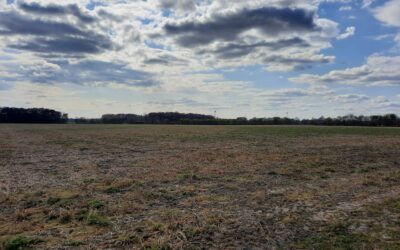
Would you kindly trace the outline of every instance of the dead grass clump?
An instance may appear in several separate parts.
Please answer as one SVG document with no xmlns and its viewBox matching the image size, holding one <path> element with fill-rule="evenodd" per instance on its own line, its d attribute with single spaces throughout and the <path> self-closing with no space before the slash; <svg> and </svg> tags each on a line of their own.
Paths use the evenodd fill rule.
<svg viewBox="0 0 400 250">
<path fill-rule="evenodd" d="M 285 193 L 284 192 L 284 196 L 287 200 L 292 201 L 307 201 L 313 199 L 313 198 L 315 195 L 314 193 L 307 191 L 290 191 Z"/>
<path fill-rule="evenodd" d="M 124 179 L 119 179 L 111 181 L 110 180 L 106 180 L 106 181 L 102 183 L 98 183 L 96 186 L 96 189 L 104 192 L 108 194 L 113 194 L 122 192 L 127 190 L 135 184 L 135 181 L 131 179 L 127 179 L 123 178 Z"/>
<path fill-rule="evenodd" d="M 118 235 L 118 236 L 115 241 L 115 245 L 121 247 L 127 247 L 136 244 L 140 244 L 141 242 L 140 237 L 135 234 L 128 234 L 130 235 L 122 234 Z"/>
</svg>

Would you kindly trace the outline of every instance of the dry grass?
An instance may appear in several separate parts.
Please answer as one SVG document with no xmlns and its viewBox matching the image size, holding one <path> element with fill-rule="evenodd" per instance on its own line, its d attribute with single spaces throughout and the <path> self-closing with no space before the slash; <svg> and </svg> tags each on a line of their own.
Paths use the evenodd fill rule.
<svg viewBox="0 0 400 250">
<path fill-rule="evenodd" d="M 268 248 L 293 249 L 398 249 L 400 245 L 400 129 L 382 128 L 223 126 L 37 125 L 0 125 L 0 249 L 13 244 L 39 249 L 206 249 Z"/>
</svg>

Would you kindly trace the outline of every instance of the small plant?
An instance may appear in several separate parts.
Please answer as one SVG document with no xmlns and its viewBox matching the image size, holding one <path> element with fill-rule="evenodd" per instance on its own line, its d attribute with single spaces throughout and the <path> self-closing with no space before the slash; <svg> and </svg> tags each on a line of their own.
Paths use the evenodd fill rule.
<svg viewBox="0 0 400 250">
<path fill-rule="evenodd" d="M 60 200 L 61 202 L 61 199 L 57 197 L 49 197 L 47 200 L 47 204 L 52 205 L 53 205 L 59 202 Z"/>
<path fill-rule="evenodd" d="M 47 200 L 47 204 L 50 205 L 56 205 L 60 207 L 70 207 L 73 203 L 73 202 L 72 198 L 67 198 L 53 197 L 49 197 Z"/>
<path fill-rule="evenodd" d="M 134 181 L 130 179 L 119 179 L 121 180 L 116 180 L 112 182 L 107 182 L 107 186 L 108 185 L 105 189 L 103 189 L 105 193 L 110 194 L 112 194 L 121 192 L 130 187 L 134 184 Z"/>
<path fill-rule="evenodd" d="M 184 229 L 184 233 L 187 238 L 192 239 L 199 235 L 200 234 L 200 230 L 197 228 L 189 228 L 185 230 Z"/>
<path fill-rule="evenodd" d="M 333 168 L 327 168 L 326 167 L 325 172 L 334 173 L 337 171 Z"/>
<path fill-rule="evenodd" d="M 75 211 L 74 215 L 74 219 L 79 221 L 83 221 L 86 220 L 88 212 L 88 209 L 84 208 L 76 211 Z"/>
<path fill-rule="evenodd" d="M 90 225 L 103 226 L 107 226 L 111 223 L 109 221 L 106 217 L 96 214 L 92 213 L 88 215 L 86 219 L 87 220 L 87 224 Z"/>
<path fill-rule="evenodd" d="M 93 200 L 88 202 L 88 206 L 93 209 L 100 209 L 104 207 L 105 206 L 103 201 L 99 200 Z"/>
<path fill-rule="evenodd" d="M 320 233 L 313 236 L 307 238 L 303 241 L 298 243 L 295 248 L 298 249 L 364 249 L 366 245 L 374 241 L 373 239 L 361 234 L 356 234 L 350 232 L 348 224 L 339 223 L 327 227 L 325 230 Z"/>
<path fill-rule="evenodd" d="M 49 221 L 57 219 L 60 217 L 60 212 L 59 214 L 58 210 L 52 209 L 54 210 L 50 210 L 45 212 L 46 216 L 46 219 Z"/>
<path fill-rule="evenodd" d="M 28 200 L 30 201 L 26 201 L 24 204 L 24 208 L 32 208 L 38 205 L 40 202 L 33 200 Z"/>
<path fill-rule="evenodd" d="M 134 235 L 121 235 L 116 239 L 116 243 L 114 243 L 118 246 L 126 246 L 134 244 L 141 242 L 140 241 L 139 237 L 137 235 L 133 234 Z"/>
<path fill-rule="evenodd" d="M 72 215 L 68 213 L 64 213 L 66 214 L 61 215 L 60 221 L 62 224 L 66 224 L 72 221 Z"/>
<path fill-rule="evenodd" d="M 17 250 L 25 248 L 33 244 L 35 244 L 43 241 L 39 240 L 40 239 L 34 239 L 21 235 L 17 235 L 19 236 L 15 236 L 5 241 L 4 245 L 4 249 L 7 250 Z"/>
<path fill-rule="evenodd" d="M 177 175 L 177 179 L 180 181 L 184 181 L 189 179 L 192 180 L 198 180 L 199 178 L 195 173 L 191 172 L 185 172 L 181 173 Z"/>
<path fill-rule="evenodd" d="M 41 197 L 46 193 L 42 191 L 36 191 L 38 192 L 34 192 L 33 195 L 33 196 L 37 197 Z"/>
<path fill-rule="evenodd" d="M 121 189 L 114 187 L 109 187 L 105 189 L 105 193 L 110 194 L 112 194 L 121 192 Z"/>
<path fill-rule="evenodd" d="M 387 201 L 384 205 L 391 210 L 393 210 L 397 212 L 400 212 L 400 199 L 394 199 Z"/>
<path fill-rule="evenodd" d="M 152 231 L 161 231 L 164 226 L 163 224 L 159 223 L 152 223 L 150 227 Z"/>
</svg>

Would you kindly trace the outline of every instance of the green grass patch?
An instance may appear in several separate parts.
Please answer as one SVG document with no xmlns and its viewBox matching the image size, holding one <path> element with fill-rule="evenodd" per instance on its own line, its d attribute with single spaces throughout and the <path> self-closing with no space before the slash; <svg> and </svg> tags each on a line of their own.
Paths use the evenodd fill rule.
<svg viewBox="0 0 400 250">
<path fill-rule="evenodd" d="M 103 191 L 107 194 L 113 194 L 118 193 L 122 191 L 120 188 L 114 187 L 109 187 L 107 188 Z"/>
<path fill-rule="evenodd" d="M 176 178 L 177 178 L 178 181 L 193 180 L 197 180 L 199 179 L 198 175 L 194 174 L 196 173 L 190 172 L 181 172 L 183 173 L 179 173 Z"/>
<path fill-rule="evenodd" d="M 97 214 L 91 213 L 93 214 L 89 214 L 86 219 L 88 225 L 102 226 L 104 227 L 110 225 L 110 221 L 105 217 Z"/>
<path fill-rule="evenodd" d="M 96 209 L 100 209 L 104 207 L 105 205 L 103 201 L 99 200 L 92 200 L 88 202 L 88 204 L 89 208 Z"/>
<path fill-rule="evenodd" d="M 23 235 L 18 235 L 8 239 L 8 240 L 5 241 L 4 245 L 4 249 L 7 250 L 16 250 L 25 249 L 32 245 L 37 244 L 44 241 L 35 238 L 31 238 Z"/>
<path fill-rule="evenodd" d="M 366 235 L 360 234 L 351 233 L 349 229 L 347 224 L 340 223 L 328 227 L 324 231 L 313 236 L 311 236 L 298 243 L 293 247 L 296 249 L 331 249 L 340 250 L 365 249 L 371 244 L 376 241 L 375 239 Z"/>
</svg>

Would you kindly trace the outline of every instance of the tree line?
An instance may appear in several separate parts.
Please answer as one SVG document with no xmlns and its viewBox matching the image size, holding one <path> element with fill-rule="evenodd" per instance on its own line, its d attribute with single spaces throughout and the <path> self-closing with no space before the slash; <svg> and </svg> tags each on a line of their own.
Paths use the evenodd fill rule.
<svg viewBox="0 0 400 250">
<path fill-rule="evenodd" d="M 68 122 L 68 115 L 64 113 L 50 109 L 40 108 L 32 108 L 26 109 L 22 108 L 0 107 L 0 123 L 64 123 Z"/>
<path fill-rule="evenodd" d="M 400 126 L 400 117 L 394 114 L 387 114 L 385 115 L 361 116 L 350 115 L 337 117 L 336 118 L 324 117 L 308 119 L 289 118 L 285 117 L 260 118 L 256 118 L 248 119 L 244 117 L 240 117 L 235 119 L 222 119 L 200 120 L 182 120 L 182 124 L 226 125 L 313 125 L 336 126 L 390 126 L 388 127 Z"/>
<path fill-rule="evenodd" d="M 257 118 L 248 119 L 245 117 L 240 117 L 233 119 L 221 119 L 210 115 L 192 114 L 193 113 L 188 114 L 173 112 L 162 113 L 161 111 L 157 113 L 150 113 L 146 115 L 124 114 L 107 114 L 98 119 L 86 119 L 84 118 L 74 119 L 74 123 L 82 123 L 93 124 L 97 123 L 102 124 L 171 124 L 194 125 L 315 125 L 338 126 L 400 126 L 400 118 L 395 114 L 364 116 L 347 115 L 334 118 L 328 117 L 323 117 L 308 119 L 289 118 L 285 117 Z"/>
<path fill-rule="evenodd" d="M 175 112 L 155 112 L 144 115 L 128 114 L 106 114 L 99 118 L 90 119 L 86 118 L 81 118 L 69 119 L 67 114 L 55 110 L 40 108 L 33 108 L 29 109 L 4 107 L 0 109 L 0 123 L 62 123 L 91 124 L 172 124 L 195 125 L 315 125 L 338 126 L 400 126 L 400 117 L 395 114 L 364 116 L 347 115 L 334 118 L 328 117 L 323 117 L 308 119 L 289 118 L 285 117 L 259 118 L 248 119 L 245 117 L 240 117 L 233 119 L 223 119 L 208 115 L 189 113 L 188 114 Z"/>
</svg>

